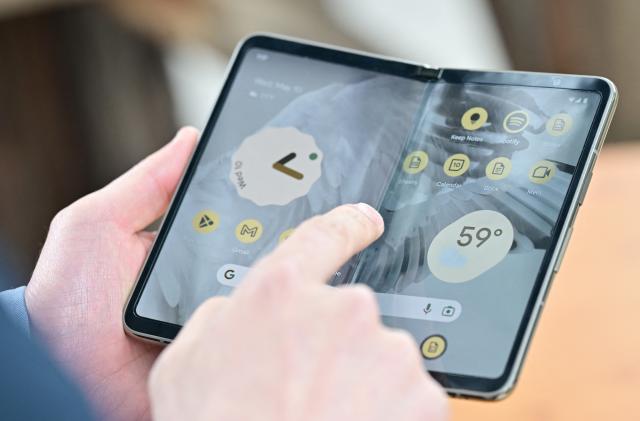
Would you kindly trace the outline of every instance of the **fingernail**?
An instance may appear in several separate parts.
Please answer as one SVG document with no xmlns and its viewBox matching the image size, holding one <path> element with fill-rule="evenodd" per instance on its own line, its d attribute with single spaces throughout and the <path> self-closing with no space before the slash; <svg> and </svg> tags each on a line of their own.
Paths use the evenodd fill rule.
<svg viewBox="0 0 640 421">
<path fill-rule="evenodd" d="M 379 213 L 375 209 L 369 205 L 365 203 L 357 203 L 359 204 L 352 205 L 361 212 L 376 225 L 381 233 L 384 229 L 384 223 L 383 219 Z"/>
</svg>

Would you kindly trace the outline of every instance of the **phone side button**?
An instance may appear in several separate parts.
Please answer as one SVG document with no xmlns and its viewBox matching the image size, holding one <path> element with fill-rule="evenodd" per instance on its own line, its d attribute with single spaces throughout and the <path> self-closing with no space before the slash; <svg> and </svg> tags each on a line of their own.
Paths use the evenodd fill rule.
<svg viewBox="0 0 640 421">
<path fill-rule="evenodd" d="M 580 193 L 579 192 L 578 205 L 581 206 L 583 205 L 586 195 L 587 191 L 593 175 L 593 170 L 590 170 L 582 186 Z"/>
<path fill-rule="evenodd" d="M 540 310 L 541 311 L 545 304 L 554 281 L 557 274 L 554 270 L 551 275 L 551 276 L 548 282 L 544 291 L 542 291 L 542 299 L 539 304 Z"/>
<path fill-rule="evenodd" d="M 590 158 L 590 162 L 585 180 L 582 184 L 580 192 L 579 191 L 578 203 L 580 207 L 584 202 L 585 197 L 592 178 L 594 169 L 598 156 L 598 152 L 594 150 Z"/>
<path fill-rule="evenodd" d="M 573 227 L 571 226 L 570 226 L 567 231 L 564 241 L 562 245 L 555 264 L 554 268 L 554 272 L 557 273 L 559 270 L 567 248 L 569 242 L 573 231 Z"/>
</svg>

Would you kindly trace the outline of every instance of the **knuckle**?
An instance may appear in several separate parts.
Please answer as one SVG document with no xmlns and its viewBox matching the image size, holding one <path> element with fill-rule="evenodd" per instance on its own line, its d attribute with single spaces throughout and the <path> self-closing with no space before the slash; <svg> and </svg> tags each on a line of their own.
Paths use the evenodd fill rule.
<svg viewBox="0 0 640 421">
<path fill-rule="evenodd" d="M 75 226 L 90 222 L 90 220 L 94 215 L 90 205 L 90 200 L 86 200 L 93 195 L 88 195 L 76 201 L 57 212 L 57 213 L 53 218 L 50 225 L 50 230 L 54 231 L 64 229 L 71 226 Z"/>
<path fill-rule="evenodd" d="M 354 206 L 352 205 L 346 205 L 341 208 L 342 213 L 345 217 L 345 225 L 351 226 L 361 233 L 371 233 L 374 231 L 374 227 L 370 219 Z"/>
<path fill-rule="evenodd" d="M 70 221 L 72 221 L 74 217 L 74 203 L 62 209 L 56 213 L 51 222 L 50 229 L 55 230 L 62 228 L 65 226 L 69 225 Z"/>
<path fill-rule="evenodd" d="M 361 224 L 354 215 L 354 211 L 349 207 L 344 207 L 341 211 L 339 219 L 328 215 L 323 221 L 327 228 L 327 232 L 333 235 L 337 238 L 343 241 L 349 241 L 355 228 L 358 230 L 361 228 Z"/>
<path fill-rule="evenodd" d="M 328 242 L 335 247 L 342 247 L 346 249 L 352 249 L 354 245 L 354 239 L 363 229 L 364 222 L 358 216 L 358 211 L 349 206 L 342 206 L 338 214 L 334 212 L 311 218 L 300 227 L 299 240 L 311 244 L 315 244 L 323 242 Z"/>
<path fill-rule="evenodd" d="M 328 237 L 333 238 L 344 239 L 348 237 L 348 233 L 343 226 L 335 223 L 335 221 L 325 215 L 320 216 L 316 216 L 308 220 L 301 225 L 299 231 L 299 240 L 304 243 L 311 244 L 316 244 L 322 241 Z"/>
</svg>

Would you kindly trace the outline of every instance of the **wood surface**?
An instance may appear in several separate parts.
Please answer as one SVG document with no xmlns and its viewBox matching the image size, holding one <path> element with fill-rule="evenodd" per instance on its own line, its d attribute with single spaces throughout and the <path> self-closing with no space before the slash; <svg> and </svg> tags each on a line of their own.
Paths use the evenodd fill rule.
<svg viewBox="0 0 640 421">
<path fill-rule="evenodd" d="M 619 143 L 604 148 L 594 170 L 592 182 L 576 221 L 573 235 L 561 268 L 553 283 L 518 384 L 510 397 L 499 402 L 451 400 L 453 420 L 516 420 L 520 421 L 539 420 L 551 421 L 560 420 L 600 421 L 607 420 L 640 420 L 640 220 L 640 143 Z"/>
</svg>

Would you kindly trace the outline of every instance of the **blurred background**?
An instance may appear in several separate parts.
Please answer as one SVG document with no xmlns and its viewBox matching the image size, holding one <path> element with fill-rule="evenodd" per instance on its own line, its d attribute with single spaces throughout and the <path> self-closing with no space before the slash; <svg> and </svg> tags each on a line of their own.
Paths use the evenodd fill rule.
<svg viewBox="0 0 640 421">
<path fill-rule="evenodd" d="M 640 55 L 636 54 L 640 19 L 640 2 L 633 0 L 467 0 L 447 1 L 425 0 L 101 0 L 0 0 L 0 269 L 18 285 L 27 282 L 54 213 L 76 199 L 100 187 L 170 139 L 178 126 L 189 124 L 202 129 L 216 97 L 230 53 L 241 38 L 253 31 L 272 31 L 443 66 L 477 69 L 509 69 L 602 75 L 613 79 L 621 91 L 621 101 L 594 182 L 590 208 L 579 222 L 558 285 L 552 294 L 520 383 L 513 397 L 502 403 L 455 402 L 454 419 L 584 420 L 605 418 L 630 419 L 639 415 L 632 398 L 640 393 L 640 363 L 634 364 L 629 358 L 640 353 L 634 320 L 640 320 L 630 309 L 640 307 L 640 289 L 631 281 L 640 279 L 632 254 L 634 241 L 628 228 L 626 236 L 611 237 L 611 228 L 626 210 L 632 219 L 635 192 L 618 182 L 627 180 L 640 155 L 634 141 L 640 140 L 640 119 L 634 115 L 640 107 Z M 603 300 L 630 328 L 611 322 L 596 332 L 590 318 L 602 311 Z M 593 232 L 599 232 L 608 240 L 593 242 Z"/>
</svg>

